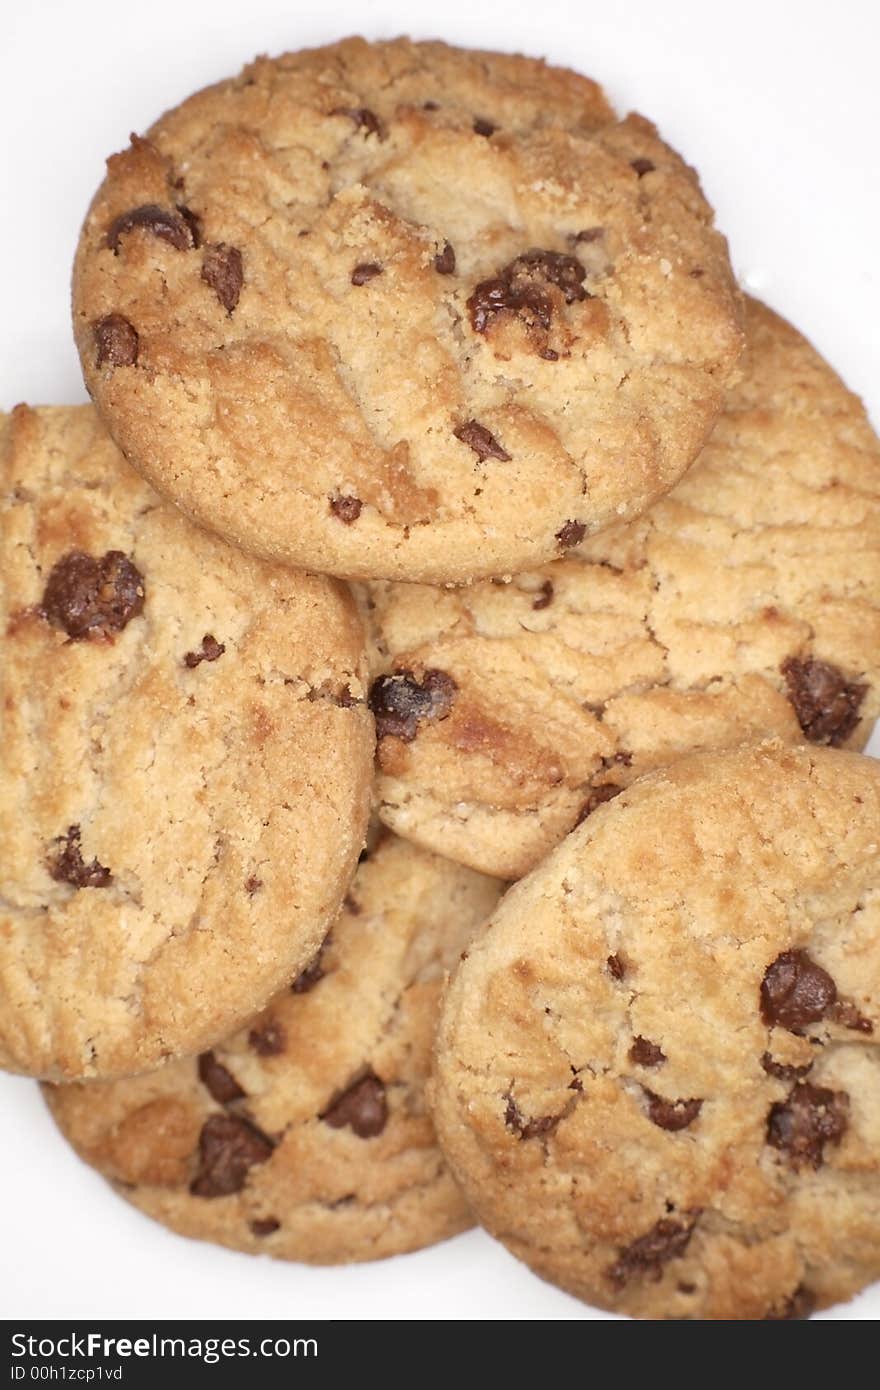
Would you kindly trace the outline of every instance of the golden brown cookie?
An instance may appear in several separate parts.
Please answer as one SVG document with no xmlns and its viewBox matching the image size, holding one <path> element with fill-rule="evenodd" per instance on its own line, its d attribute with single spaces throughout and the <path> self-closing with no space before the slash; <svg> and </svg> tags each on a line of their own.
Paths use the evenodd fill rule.
<svg viewBox="0 0 880 1390">
<path fill-rule="evenodd" d="M 438 1034 L 432 1104 L 440 1142 L 477 1217 L 536 1272 L 591 1303 L 647 1318 L 788 1318 L 849 1297 L 880 1274 L 880 764 L 855 753 L 769 742 L 755 748 L 696 754 L 649 775 L 600 809 L 508 894 L 452 980 Z"/>
<path fill-rule="evenodd" d="M 329 938 L 309 966 L 252 1026 L 194 1061 L 179 1062 L 134 1080 L 45 1088 L 54 1116 L 80 1155 L 113 1182 L 124 1197 L 177 1232 L 244 1250 L 318 1264 L 385 1257 L 442 1240 L 471 1224 L 466 1208 L 437 1148 L 423 1093 L 443 976 L 496 905 L 502 888 L 498 883 L 387 836 L 362 865 Z"/>
<path fill-rule="evenodd" d="M 695 175 L 640 116 L 618 121 L 595 82 L 532 59 L 400 41 L 350 41 L 253 63 L 241 75 L 192 96 L 112 159 L 85 221 L 73 275 L 75 331 L 88 387 L 122 449 L 151 482 L 200 522 L 254 553 L 346 577 L 449 581 L 510 572 L 549 561 L 585 535 L 640 510 L 682 476 L 712 427 L 741 347 L 740 306 L 726 251 Z"/>
<path fill-rule="evenodd" d="M 764 734 L 862 748 L 880 708 L 880 448 L 861 404 L 798 333 L 764 306 L 750 301 L 744 380 L 732 391 L 724 414 L 697 464 L 673 492 L 639 520 L 596 536 L 565 559 L 501 585 L 487 582 L 448 592 L 400 583 L 369 585 L 365 597 L 376 640 L 377 678 L 370 697 L 377 717 L 380 815 L 397 833 L 482 871 L 513 879 L 528 870 L 579 821 L 643 772 L 695 748 L 726 746 Z"/>
<path fill-rule="evenodd" d="M 200 1049 L 253 1014 L 312 956 L 339 906 L 363 843 L 373 743 L 372 721 L 364 702 L 363 633 L 348 594 L 337 584 L 252 559 L 195 529 L 128 468 L 90 407 L 33 410 L 23 406 L 0 418 L 3 744 L 0 837 L 0 1066 L 58 1080 L 133 1072 Z"/>
</svg>

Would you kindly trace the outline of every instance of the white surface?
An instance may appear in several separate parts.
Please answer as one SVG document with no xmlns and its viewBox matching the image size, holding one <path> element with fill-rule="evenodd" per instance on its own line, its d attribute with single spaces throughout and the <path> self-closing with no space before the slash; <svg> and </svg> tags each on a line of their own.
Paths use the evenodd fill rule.
<svg viewBox="0 0 880 1390">
<path fill-rule="evenodd" d="M 873 1 L 743 0 L 731 8 L 702 0 L 629 0 L 600 4 L 580 0 L 378 0 L 273 3 L 269 0 L 52 0 L 16 0 L 5 9 L 0 61 L 0 135 L 3 216 L 0 220 L 0 406 L 85 400 L 68 324 L 68 278 L 77 230 L 108 154 L 195 88 L 233 73 L 254 54 L 322 43 L 355 31 L 377 38 L 402 33 L 548 56 L 602 80 L 620 109 L 640 109 L 700 170 L 743 283 L 797 323 L 880 416 L 877 327 L 880 320 L 877 51 L 880 40 L 880 10 Z M 538 1281 L 483 1234 L 472 1233 L 436 1249 L 377 1265 L 319 1271 L 250 1259 L 172 1237 L 118 1200 L 59 1140 L 32 1082 L 0 1076 L 4 1139 L 0 1149 L 0 1316 L 36 1318 L 267 1317 L 569 1319 L 602 1316 Z M 872 1319 L 880 1315 L 880 1286 L 828 1317 Z"/>
</svg>

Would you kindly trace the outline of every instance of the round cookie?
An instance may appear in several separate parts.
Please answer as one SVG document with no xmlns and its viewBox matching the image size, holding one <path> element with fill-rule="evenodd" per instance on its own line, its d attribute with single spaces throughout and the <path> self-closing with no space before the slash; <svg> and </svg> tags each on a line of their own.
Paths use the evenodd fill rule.
<svg viewBox="0 0 880 1390">
<path fill-rule="evenodd" d="M 648 776 L 602 808 L 508 894 L 451 983 L 439 1027 L 432 1100 L 440 1142 L 478 1218 L 537 1273 L 594 1304 L 638 1317 L 790 1318 L 849 1297 L 880 1272 L 880 764 L 851 752 L 768 743 L 756 747 L 693 755 Z"/>
<path fill-rule="evenodd" d="M 359 869 L 343 910 L 321 950 L 302 975 L 249 1028 L 195 1061 L 178 1062 L 135 1080 L 46 1088 L 47 1100 L 60 1127 L 83 1158 L 116 1184 L 122 1196 L 179 1233 L 256 1253 L 316 1264 L 387 1257 L 445 1239 L 472 1223 L 436 1145 L 423 1094 L 443 977 L 498 901 L 501 884 L 386 836 Z"/>
<path fill-rule="evenodd" d="M 420 586 L 376 584 L 366 587 L 366 608 L 375 631 L 377 680 L 371 698 L 377 716 L 380 817 L 400 834 L 487 873 L 515 879 L 535 865 L 579 820 L 643 772 L 693 749 L 724 746 L 768 734 L 862 748 L 880 709 L 880 449 L 860 403 L 800 335 L 767 308 L 751 300 L 744 376 L 696 466 L 671 494 L 638 521 L 605 532 L 555 564 L 502 585 L 484 583 L 446 593 Z"/>
<path fill-rule="evenodd" d="M 341 901 L 364 842 L 373 747 L 372 720 L 366 708 L 362 627 L 348 595 L 337 583 L 250 559 L 191 526 L 126 466 L 91 407 L 32 410 L 22 405 L 0 420 L 2 583 L 3 806 L 0 834 L 0 1066 L 56 1080 L 130 1073 L 202 1048 L 252 1015 L 313 955 Z"/>
<path fill-rule="evenodd" d="M 457 581 L 544 564 L 592 531 L 640 511 L 686 471 L 716 418 L 741 346 L 740 307 L 726 252 L 695 175 L 640 116 L 618 121 L 595 82 L 525 57 L 464 51 L 436 43 L 350 41 L 254 63 L 239 76 L 194 95 L 113 158 L 85 221 L 74 272 L 74 327 L 88 387 L 124 453 L 153 483 L 199 522 L 254 553 L 345 577 Z"/>
</svg>

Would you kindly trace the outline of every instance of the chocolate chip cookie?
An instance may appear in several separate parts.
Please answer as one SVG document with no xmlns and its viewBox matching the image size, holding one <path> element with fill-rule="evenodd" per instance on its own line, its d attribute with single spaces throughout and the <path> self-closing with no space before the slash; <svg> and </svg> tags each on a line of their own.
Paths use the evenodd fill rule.
<svg viewBox="0 0 880 1390">
<path fill-rule="evenodd" d="M 600 1307 L 648 1318 L 789 1318 L 849 1297 L 880 1274 L 880 767 L 857 753 L 768 742 L 757 747 L 693 755 L 651 774 L 601 808 L 509 893 L 452 981 L 438 1034 L 433 1104 L 441 1144 L 478 1218 L 539 1274 Z"/>
<path fill-rule="evenodd" d="M 33 410 L 23 406 L 0 418 L 3 743 L 0 838 L 0 1066 L 57 1080 L 140 1071 L 170 1056 L 195 1052 L 254 1013 L 313 955 L 340 903 L 363 842 L 373 750 L 372 719 L 366 707 L 363 632 L 349 595 L 338 584 L 252 559 L 197 530 L 126 465 L 90 407 Z"/>
<path fill-rule="evenodd" d="M 550 561 L 589 533 L 640 511 L 687 470 L 713 424 L 741 348 L 740 303 L 722 241 L 695 175 L 640 116 L 619 121 L 593 81 L 531 59 L 400 41 L 371 44 L 352 38 L 337 45 L 254 62 L 239 76 L 192 96 L 111 160 L 82 232 L 74 276 L 75 331 L 87 384 L 119 445 L 155 486 L 204 524 L 253 553 L 341 576 L 443 582 L 503 574 Z"/>
<path fill-rule="evenodd" d="M 644 771 L 695 748 L 728 745 L 766 734 L 836 746 L 863 747 L 880 708 L 880 448 L 860 404 L 798 332 L 754 300 L 748 304 L 745 372 L 700 460 L 673 492 L 637 521 L 607 531 L 551 565 L 503 584 L 484 583 L 449 591 L 394 584 L 367 585 L 365 606 L 375 631 L 377 675 L 370 696 L 377 717 L 380 815 L 396 832 L 485 872 L 514 879 L 529 869 L 576 824 Z"/>
<path fill-rule="evenodd" d="M 251 1026 L 194 1061 L 178 1062 L 136 1080 L 45 1088 L 54 1116 L 79 1153 L 143 1211 L 180 1233 L 251 1252 L 318 1264 L 372 1259 L 418 1248 L 450 1236 L 470 1224 L 467 1210 L 437 1148 L 423 1093 L 441 986 L 446 972 L 499 901 L 500 884 L 392 838 L 387 836 L 362 865 L 331 934 L 306 968 Z"/>
</svg>

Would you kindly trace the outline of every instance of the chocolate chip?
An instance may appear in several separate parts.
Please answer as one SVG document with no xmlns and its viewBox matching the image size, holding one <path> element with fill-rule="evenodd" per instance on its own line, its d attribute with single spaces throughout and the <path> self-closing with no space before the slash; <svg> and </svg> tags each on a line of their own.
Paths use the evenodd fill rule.
<svg viewBox="0 0 880 1390">
<path fill-rule="evenodd" d="M 250 1223 L 250 1230 L 255 1237 L 261 1238 L 269 1236 L 279 1229 L 281 1224 L 280 1221 L 273 1217 L 253 1219 Z"/>
<path fill-rule="evenodd" d="M 456 428 L 453 432 L 454 436 L 473 450 L 478 456 L 480 463 L 490 457 L 503 461 L 510 461 L 511 457 L 490 431 L 473 419 Z"/>
<path fill-rule="evenodd" d="M 225 1115 L 212 1115 L 203 1125 L 199 1140 L 199 1169 L 190 1186 L 191 1195 L 207 1198 L 226 1196 L 241 1191 L 245 1184 L 250 1168 L 265 1162 L 272 1156 L 273 1142 L 253 1124 L 241 1117 Z"/>
<path fill-rule="evenodd" d="M 775 1103 L 769 1111 L 767 1127 L 767 1143 L 784 1153 L 792 1167 L 796 1170 L 808 1164 L 817 1169 L 822 1165 L 825 1145 L 839 1143 L 848 1126 L 849 1100 L 847 1093 L 815 1086 L 808 1082 L 797 1082 L 784 1102 Z"/>
<path fill-rule="evenodd" d="M 514 260 L 508 269 L 515 276 L 519 271 L 526 270 L 538 274 L 561 290 L 566 303 L 581 301 L 591 297 L 582 283 L 586 276 L 586 270 L 582 263 L 574 256 L 537 248 L 533 248 Z"/>
<path fill-rule="evenodd" d="M 830 1017 L 848 1029 L 866 1034 L 873 1034 L 874 1028 L 872 1021 L 860 1013 L 858 1009 L 849 1001 L 839 999 L 830 1011 Z"/>
<path fill-rule="evenodd" d="M 779 1307 L 775 1307 L 765 1315 L 765 1320 L 808 1320 L 816 1307 L 816 1298 L 812 1291 L 800 1284 Z"/>
<path fill-rule="evenodd" d="M 652 161 L 643 157 L 634 159 L 630 163 L 632 168 L 639 178 L 655 170 L 656 167 Z"/>
<path fill-rule="evenodd" d="M 371 1069 L 335 1098 L 320 1117 L 326 1124 L 337 1129 L 348 1125 L 358 1137 L 365 1139 L 377 1136 L 385 1127 L 389 1115 L 384 1084 Z"/>
<path fill-rule="evenodd" d="M 269 1019 L 249 1030 L 248 1039 L 249 1044 L 258 1055 L 265 1057 L 280 1055 L 284 1052 L 286 1041 L 285 1030 L 277 1019 Z"/>
<path fill-rule="evenodd" d="M 376 135 L 379 140 L 384 139 L 384 129 L 378 117 L 369 108 L 349 108 L 339 107 L 332 110 L 330 115 L 344 116 L 353 121 L 356 127 L 364 130 L 365 136 Z"/>
<path fill-rule="evenodd" d="M 644 1276 L 654 1281 L 660 1280 L 664 1266 L 668 1261 L 682 1256 L 687 1248 L 699 1213 L 696 1213 L 688 1225 L 669 1219 L 660 1219 L 646 1234 L 620 1250 L 618 1259 L 605 1273 L 614 1285 L 621 1289 L 633 1276 Z"/>
<path fill-rule="evenodd" d="M 359 916 L 362 911 L 361 905 L 351 894 L 347 894 L 343 900 L 343 909 L 353 916 Z"/>
<path fill-rule="evenodd" d="M 48 871 L 54 880 L 67 883 L 77 888 L 100 888 L 108 886 L 112 881 L 111 871 L 94 858 L 89 864 L 84 861 L 81 850 L 81 827 L 77 824 L 69 826 L 65 835 L 58 838 L 52 843 L 59 848 L 49 854 Z"/>
<path fill-rule="evenodd" d="M 113 367 L 133 366 L 137 363 L 139 352 L 139 336 L 133 325 L 124 317 L 117 313 L 112 313 L 93 323 L 93 333 L 96 350 L 96 366 L 107 364 Z"/>
<path fill-rule="evenodd" d="M 487 138 L 491 136 L 497 128 L 494 124 L 486 119 L 478 117 L 473 120 L 473 130 L 475 134 Z"/>
<path fill-rule="evenodd" d="M 781 953 L 767 968 L 760 989 L 760 1004 L 762 1020 L 769 1026 L 778 1025 L 796 1034 L 807 1025 L 821 1020 L 837 1000 L 837 988 L 831 976 L 810 957 L 806 951 L 798 949 Z"/>
<path fill-rule="evenodd" d="M 653 1042 L 640 1035 L 634 1038 L 629 1053 L 629 1058 L 634 1064 L 649 1068 L 658 1066 L 665 1062 L 666 1057 L 661 1048 Z"/>
<path fill-rule="evenodd" d="M 616 797 L 624 788 L 614 783 L 603 783 L 592 788 L 579 813 L 576 826 L 581 824 L 596 810 L 598 806 Z"/>
<path fill-rule="evenodd" d="M 436 101 L 428 100 L 423 103 L 423 110 L 430 111 L 436 111 L 440 109 L 439 105 Z"/>
<path fill-rule="evenodd" d="M 202 243 L 202 221 L 200 217 L 185 205 L 177 204 L 176 209 L 188 227 L 193 248 L 199 248 Z"/>
<path fill-rule="evenodd" d="M 183 663 L 186 667 L 192 669 L 198 666 L 203 661 L 212 662 L 217 660 L 225 651 L 225 644 L 218 643 L 211 633 L 206 633 L 202 639 L 200 649 L 196 651 L 190 651 L 184 654 Z"/>
<path fill-rule="evenodd" d="M 605 229 L 600 226 L 584 229 L 578 232 L 571 237 L 571 241 L 576 244 L 580 243 L 587 244 L 593 243 L 601 238 L 604 234 Z"/>
<path fill-rule="evenodd" d="M 242 254 L 237 248 L 222 243 L 207 246 L 202 259 L 201 278 L 213 291 L 222 305 L 230 316 L 238 304 L 244 281 Z"/>
<path fill-rule="evenodd" d="M 606 966 L 610 975 L 615 979 L 619 981 L 624 978 L 626 971 L 625 965 L 621 958 L 618 954 L 608 955 Z"/>
<path fill-rule="evenodd" d="M 370 689 L 369 706 L 375 716 L 377 738 L 392 736 L 410 743 L 416 736 L 421 721 L 441 720 L 449 714 L 458 688 L 453 678 L 443 671 L 427 668 L 419 680 L 411 671 L 401 671 L 377 678 Z"/>
<path fill-rule="evenodd" d="M 762 1068 L 768 1075 L 781 1080 L 795 1080 L 808 1074 L 813 1065 L 812 1061 L 800 1066 L 785 1064 L 775 1061 L 769 1052 L 762 1053 L 761 1062 Z"/>
<path fill-rule="evenodd" d="M 245 890 L 251 897 L 263 887 L 263 881 L 255 876 L 250 876 L 245 882 Z"/>
<path fill-rule="evenodd" d="M 437 272 L 442 275 L 449 275 L 454 273 L 456 268 L 456 258 L 454 249 L 451 243 L 447 241 L 442 250 L 434 258 L 434 267 Z"/>
<path fill-rule="evenodd" d="M 310 991 L 325 975 L 323 964 L 323 957 L 330 943 L 330 934 L 328 933 L 312 960 L 300 973 L 293 982 L 291 986 L 292 993 L 302 994 Z"/>
<path fill-rule="evenodd" d="M 165 241 L 179 251 L 190 249 L 198 244 L 194 235 L 194 215 L 187 211 L 174 212 L 155 204 L 147 204 L 132 209 L 116 217 L 107 230 L 106 239 L 109 248 L 118 256 L 121 237 L 132 230 L 142 229 Z"/>
<path fill-rule="evenodd" d="M 467 301 L 472 327 L 477 332 L 486 334 L 499 314 L 511 313 L 544 330 L 550 329 L 554 304 L 543 287 L 549 284 L 560 290 L 566 304 L 591 298 L 582 283 L 586 276 L 586 269 L 576 257 L 539 248 L 532 248 L 501 269 L 496 276 L 478 283 Z"/>
<path fill-rule="evenodd" d="M 844 743 L 859 722 L 861 705 L 868 689 L 867 684 L 849 681 L 840 669 L 833 665 L 813 658 L 800 659 L 791 657 L 784 662 L 781 669 L 787 685 L 787 692 L 801 728 L 807 739 L 816 743 L 838 746 Z"/>
<path fill-rule="evenodd" d="M 527 1120 L 520 1110 L 512 1095 L 508 1092 L 505 1097 L 507 1103 L 504 1118 L 506 1127 L 512 1130 L 522 1140 L 527 1140 L 538 1137 L 542 1137 L 554 1131 L 562 1117 L 562 1114 L 541 1116 Z M 583 1089 L 580 1085 L 574 1089 Z"/>
<path fill-rule="evenodd" d="M 563 550 L 575 547 L 584 539 L 586 532 L 586 524 L 573 520 L 567 520 L 556 534 L 555 538 Z"/>
<path fill-rule="evenodd" d="M 548 579 L 543 582 L 537 594 L 532 603 L 532 609 L 536 611 L 546 609 L 552 603 L 554 595 L 554 586 L 552 581 Z"/>
<path fill-rule="evenodd" d="M 70 552 L 54 565 L 48 577 L 41 603 L 41 612 L 50 623 L 66 632 L 71 640 L 106 639 L 125 628 L 128 622 L 143 611 L 145 595 L 144 577 L 134 564 L 120 551 L 112 550 L 99 559 L 79 551 Z"/>
<path fill-rule="evenodd" d="M 643 1087 L 643 1092 L 647 1101 L 647 1113 L 650 1120 L 659 1127 L 667 1131 L 676 1132 L 688 1127 L 699 1115 L 703 1103 L 703 1099 L 684 1099 L 668 1100 Z"/>
<path fill-rule="evenodd" d="M 346 525 L 351 525 L 359 518 L 363 505 L 361 499 L 353 495 L 338 495 L 330 498 L 330 512 Z"/>
<path fill-rule="evenodd" d="M 377 263 L 361 263 L 356 265 L 351 275 L 351 281 L 352 285 L 358 287 L 362 286 L 383 273 L 383 267 Z"/>
<path fill-rule="evenodd" d="M 197 1067 L 199 1079 L 216 1101 L 225 1105 L 244 1098 L 246 1093 L 228 1069 L 219 1062 L 213 1051 L 207 1051 L 198 1056 Z"/>
</svg>

